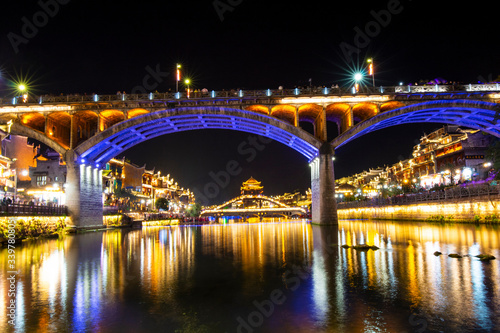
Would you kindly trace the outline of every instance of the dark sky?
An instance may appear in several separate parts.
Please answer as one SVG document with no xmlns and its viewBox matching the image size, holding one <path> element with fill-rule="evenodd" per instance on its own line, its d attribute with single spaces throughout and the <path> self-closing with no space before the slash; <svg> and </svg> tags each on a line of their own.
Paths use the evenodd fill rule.
<svg viewBox="0 0 500 333">
<path fill-rule="evenodd" d="M 495 79 L 499 73 L 500 45 L 496 39 L 496 12 L 491 2 L 470 3 L 451 1 L 303 1 L 220 0 L 196 1 L 122 1 L 43 0 L 39 1 L 10 1 L 2 3 L 0 40 L 1 96 L 9 96 L 8 78 L 28 78 L 33 94 L 85 93 L 114 94 L 117 90 L 130 92 L 139 89 L 151 68 L 160 73 L 154 88 L 159 91 L 175 90 L 174 69 L 176 63 L 182 63 L 185 75 L 191 78 L 193 88 L 224 89 L 262 89 L 303 85 L 311 78 L 314 85 L 348 84 L 349 68 L 361 64 L 369 57 L 375 58 L 377 85 L 394 85 L 439 77 L 465 83 Z M 241 169 L 212 201 L 220 201 L 237 194 L 241 182 L 252 176 L 262 181 L 268 194 L 307 188 L 309 184 L 309 168 L 305 159 L 293 150 L 275 142 L 270 143 L 251 160 L 238 152 L 237 146 L 249 138 L 247 133 L 214 130 L 186 132 L 167 136 L 144 143 L 125 153 L 133 162 L 172 174 L 182 186 L 201 189 L 213 179 L 208 174 L 223 171 L 229 161 L 236 161 Z M 342 177 L 368 168 L 393 163 L 410 155 L 411 148 L 422 134 L 440 125 L 413 125 L 400 128 L 389 128 L 359 139 L 337 150 L 336 175 Z M 351 50 L 349 60 L 344 50 Z"/>
</svg>

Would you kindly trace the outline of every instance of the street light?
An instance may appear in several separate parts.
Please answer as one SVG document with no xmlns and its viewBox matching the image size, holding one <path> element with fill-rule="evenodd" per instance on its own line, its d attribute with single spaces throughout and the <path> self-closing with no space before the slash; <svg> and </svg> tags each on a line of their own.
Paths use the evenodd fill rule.
<svg viewBox="0 0 500 333">
<path fill-rule="evenodd" d="M 182 65 L 178 64 L 176 66 L 176 94 L 178 91 L 178 84 L 181 79 L 181 73 L 180 68 L 181 70 L 181 66 Z"/>
<path fill-rule="evenodd" d="M 18 84 L 17 89 L 20 94 L 20 97 L 22 97 L 24 103 L 26 103 L 28 98 L 27 90 L 27 86 L 23 83 L 19 83 L 21 84 Z"/>
<path fill-rule="evenodd" d="M 372 58 L 369 58 L 367 61 L 369 65 L 368 66 L 368 73 L 371 77 L 372 76 L 373 83 L 373 87 L 375 87 L 374 69 L 374 63 Z"/>
<path fill-rule="evenodd" d="M 355 83 L 354 85 L 354 89 L 353 93 L 355 93 L 359 92 L 359 82 L 362 81 L 363 77 L 363 74 L 359 72 L 358 72 L 354 74 L 354 79 Z"/>
<path fill-rule="evenodd" d="M 190 95 L 190 90 L 189 86 L 190 82 L 190 79 L 186 79 L 185 82 L 185 83 L 187 86 L 187 96 L 189 99 Z"/>
</svg>

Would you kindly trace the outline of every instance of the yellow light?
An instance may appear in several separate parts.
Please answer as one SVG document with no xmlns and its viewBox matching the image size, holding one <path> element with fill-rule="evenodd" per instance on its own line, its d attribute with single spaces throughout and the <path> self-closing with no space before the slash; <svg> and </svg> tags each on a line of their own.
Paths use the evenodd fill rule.
<svg viewBox="0 0 500 333">
<path fill-rule="evenodd" d="M 377 101 L 380 102 L 387 101 L 390 99 L 388 95 L 384 95 L 380 96 L 351 96 L 333 97 L 335 96 L 327 97 L 304 97 L 296 98 L 286 97 L 280 100 L 280 103 L 285 104 L 300 104 L 319 103 L 317 104 L 324 103 L 348 103 L 371 102 Z"/>
<path fill-rule="evenodd" d="M 24 92 L 26 89 L 26 85 L 24 84 L 19 84 L 18 86 L 18 90 L 22 92 Z"/>
</svg>

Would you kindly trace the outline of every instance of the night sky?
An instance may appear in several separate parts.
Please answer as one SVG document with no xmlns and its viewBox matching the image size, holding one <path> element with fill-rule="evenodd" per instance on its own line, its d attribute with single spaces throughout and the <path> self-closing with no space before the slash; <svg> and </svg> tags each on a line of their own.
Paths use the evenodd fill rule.
<svg viewBox="0 0 500 333">
<path fill-rule="evenodd" d="M 134 92 L 141 89 L 145 77 L 152 70 L 159 74 L 153 88 L 161 92 L 175 89 L 174 67 L 177 62 L 183 65 L 185 77 L 191 78 L 193 89 L 262 89 L 306 85 L 311 77 L 313 85 L 349 85 L 350 68 L 360 67 L 369 56 L 375 59 L 377 85 L 394 85 L 438 78 L 467 83 L 492 80 L 499 75 L 500 45 L 497 40 L 496 11 L 491 2 L 461 3 L 454 1 L 303 1 L 299 2 L 247 0 L 165 1 L 160 2 L 52 0 L 42 1 L 11 1 L 2 3 L 0 41 L 1 97 L 12 96 L 8 79 L 28 78 L 31 92 L 35 94 L 85 93 L 114 94 L 118 91 Z M 143 143 L 124 153 L 132 162 L 171 174 L 182 186 L 200 190 L 218 174 L 226 169 L 228 162 L 235 161 L 240 169 L 210 202 L 220 202 L 238 194 L 240 183 L 251 176 L 262 181 L 267 194 L 276 194 L 297 189 L 304 190 L 310 186 L 309 168 L 306 159 L 291 149 L 275 142 L 267 143 L 253 155 L 238 153 L 238 146 L 249 139 L 250 134 L 230 131 L 207 130 L 185 132 L 159 138 Z M 409 157 L 412 147 L 424 133 L 442 125 L 417 124 L 383 130 L 359 139 L 337 150 L 336 177 L 346 176 L 373 167 L 388 165 Z"/>
</svg>

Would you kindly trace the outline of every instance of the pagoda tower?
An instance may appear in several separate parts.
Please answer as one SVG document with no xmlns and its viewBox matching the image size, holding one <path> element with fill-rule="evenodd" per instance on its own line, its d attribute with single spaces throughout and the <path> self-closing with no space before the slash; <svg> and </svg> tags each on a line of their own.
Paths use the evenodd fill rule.
<svg viewBox="0 0 500 333">
<path fill-rule="evenodd" d="M 255 179 L 251 176 L 248 180 L 242 183 L 241 191 L 241 195 L 259 195 L 263 193 L 263 187 L 260 182 Z M 243 199 L 243 205 L 245 208 L 256 207 L 261 208 L 262 203 L 261 200 L 249 199 Z"/>
<path fill-rule="evenodd" d="M 242 183 L 241 191 L 241 195 L 255 195 L 262 194 L 263 192 L 263 187 L 260 182 L 256 180 L 252 177 L 251 176 L 248 180 Z"/>
</svg>

